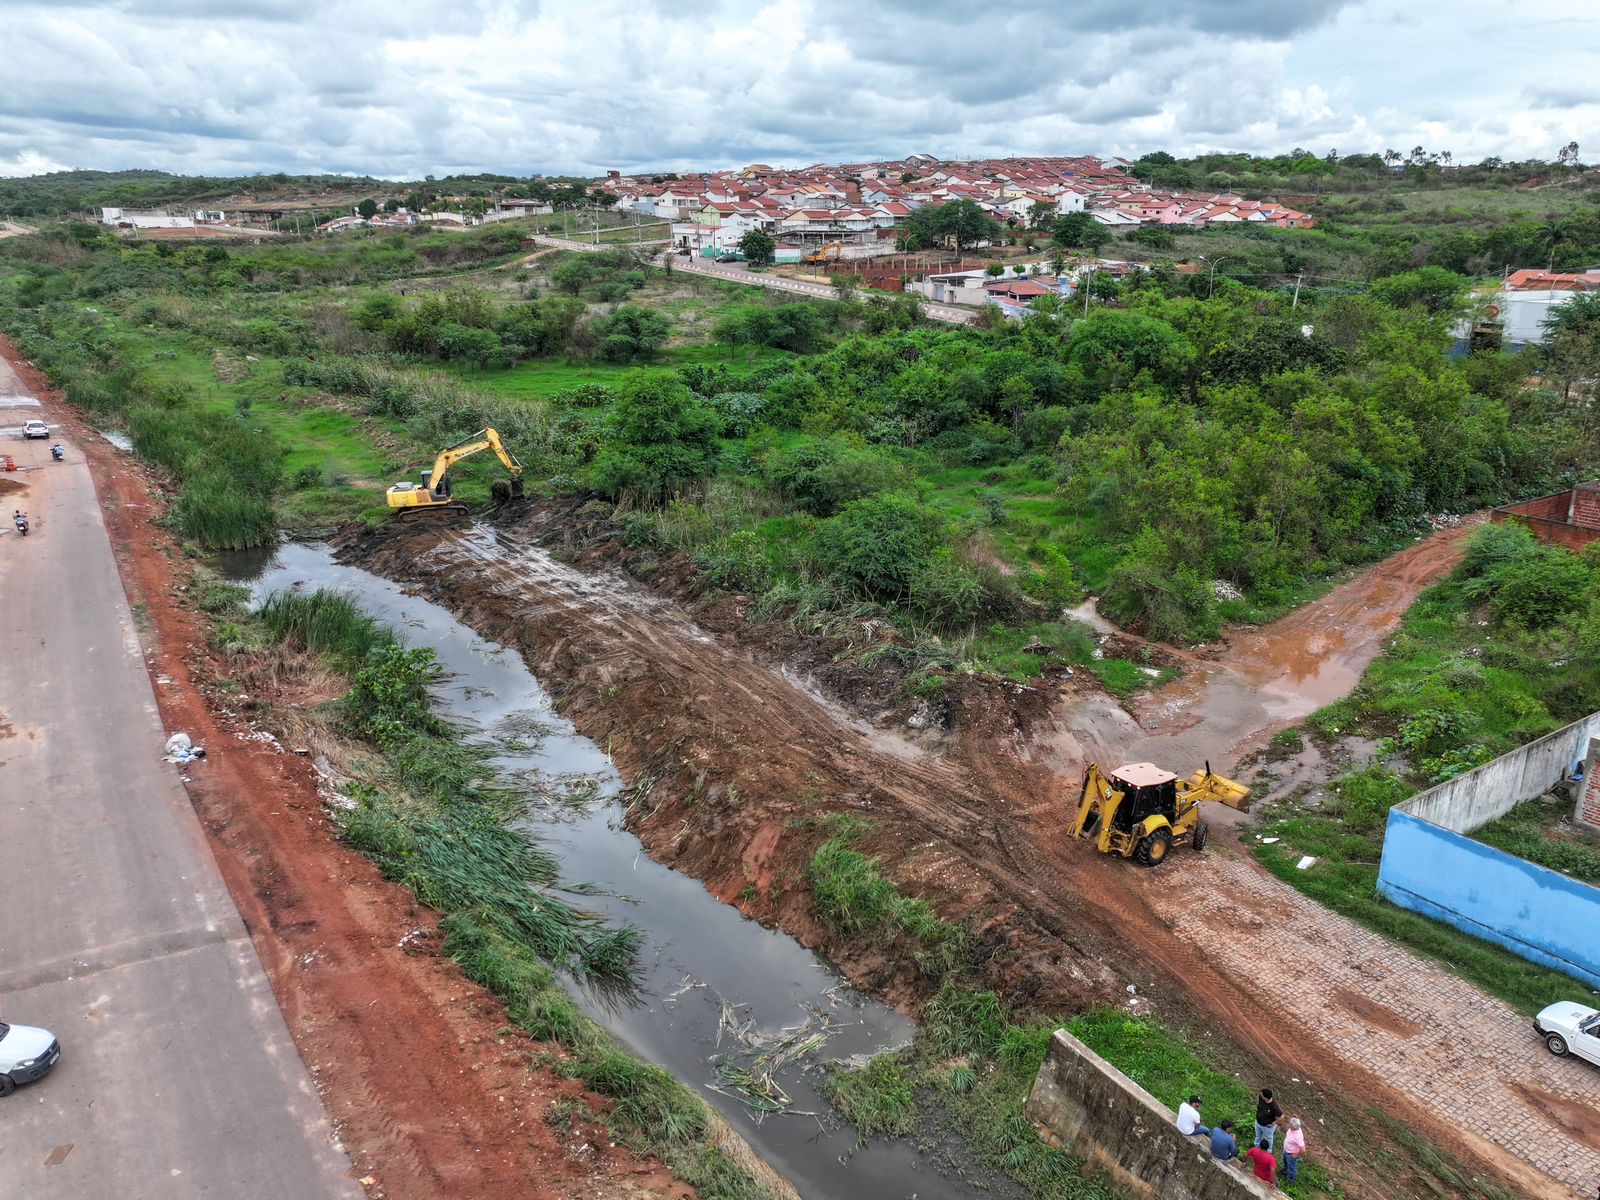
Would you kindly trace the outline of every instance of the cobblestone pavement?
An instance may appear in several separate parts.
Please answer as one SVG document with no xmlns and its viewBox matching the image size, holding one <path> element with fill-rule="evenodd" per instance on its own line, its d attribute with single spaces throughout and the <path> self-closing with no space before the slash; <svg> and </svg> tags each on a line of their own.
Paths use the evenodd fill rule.
<svg viewBox="0 0 1600 1200">
<path fill-rule="evenodd" d="M 1264 991 L 1263 1018 L 1289 1021 L 1307 1030 L 1334 1058 L 1364 1067 L 1440 1115 L 1589 1200 L 1600 1186 L 1600 1069 L 1577 1059 L 1555 1059 L 1535 1036 L 1528 1018 L 1444 970 L 1312 901 L 1259 868 L 1253 861 L 1225 853 L 1174 856 L 1160 871 L 1135 875 L 1150 905 L 1177 937 L 1204 951 L 1213 964 L 1242 984 Z M 1199 912 L 1228 914 L 1222 920 L 1196 921 Z M 1226 949 L 1217 953 L 1221 930 Z"/>
</svg>

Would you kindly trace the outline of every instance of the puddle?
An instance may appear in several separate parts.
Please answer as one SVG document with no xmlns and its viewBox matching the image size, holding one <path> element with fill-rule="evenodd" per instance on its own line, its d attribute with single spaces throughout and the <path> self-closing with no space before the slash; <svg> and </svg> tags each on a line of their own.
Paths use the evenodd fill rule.
<svg viewBox="0 0 1600 1200">
<path fill-rule="evenodd" d="M 101 437 L 116 448 L 127 453 L 132 453 L 134 448 L 131 437 L 125 433 L 119 431 L 97 430 Z"/>
<path fill-rule="evenodd" d="M 713 898 L 697 881 L 654 862 L 622 824 L 619 775 L 604 752 L 565 722 L 517 653 L 477 636 L 446 610 L 368 572 L 336 563 L 323 545 L 288 544 L 271 550 L 224 556 L 216 566 L 226 577 L 248 583 L 257 599 L 276 589 L 330 587 L 351 594 L 366 611 L 400 629 L 411 644 L 432 647 L 451 676 L 435 690 L 444 715 L 471 723 L 496 742 L 509 737 L 529 747 L 498 755 L 509 776 L 530 782 L 526 825 L 558 856 L 566 880 L 595 884 L 612 894 L 584 899 L 585 906 L 637 926 L 646 933 L 637 994 L 630 1003 L 571 988 L 582 1007 L 635 1055 L 665 1067 L 717 1109 L 763 1158 L 807 1196 L 934 1200 L 1021 1195 L 1011 1183 L 952 1160 L 949 1147 L 940 1147 L 938 1164 L 905 1140 L 857 1146 L 855 1130 L 839 1123 L 821 1092 L 821 1064 L 905 1044 L 915 1031 L 910 1020 L 853 990 L 824 963 L 785 934 L 767 929 Z M 748 1063 L 757 1052 L 819 1035 L 825 1042 L 774 1073 L 773 1079 L 792 1103 L 788 1113 L 760 1114 L 723 1090 L 716 1063 Z M 560 798 L 574 794 L 594 797 L 579 805 Z"/>
<path fill-rule="evenodd" d="M 1459 559 L 1468 529 L 1462 527 L 1437 534 L 1354 576 L 1323 597 L 1264 627 L 1230 629 L 1227 649 L 1219 660 L 1193 660 L 1179 680 L 1139 697 L 1126 721 L 1110 710 L 1114 702 L 1090 696 L 1071 696 L 1056 713 L 1056 729 L 1049 739 L 1065 763 L 1081 763 L 1084 757 L 1100 757 L 1102 762 L 1152 761 L 1184 775 L 1210 761 L 1217 770 L 1229 773 L 1278 730 L 1293 725 L 1352 690 L 1422 588 L 1446 575 Z M 1098 627 L 1104 622 L 1089 604 L 1068 614 Z"/>
</svg>

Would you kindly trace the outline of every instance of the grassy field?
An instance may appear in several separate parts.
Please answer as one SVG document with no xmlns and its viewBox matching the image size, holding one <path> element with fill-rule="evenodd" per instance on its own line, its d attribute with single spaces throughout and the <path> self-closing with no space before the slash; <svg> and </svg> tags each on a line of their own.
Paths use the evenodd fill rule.
<svg viewBox="0 0 1600 1200">
<path fill-rule="evenodd" d="M 631 365 L 568 359 L 534 360 L 505 369 L 475 370 L 459 366 L 452 366 L 452 372 L 476 387 L 514 398 L 547 398 L 586 384 L 613 385 L 636 368 Z M 668 374 L 681 367 L 693 365 L 717 366 L 724 365 L 737 369 L 783 361 L 793 357 L 789 352 L 763 347 L 756 348 L 755 353 L 707 344 L 667 346 L 656 360 L 640 368 L 648 372 Z"/>
</svg>

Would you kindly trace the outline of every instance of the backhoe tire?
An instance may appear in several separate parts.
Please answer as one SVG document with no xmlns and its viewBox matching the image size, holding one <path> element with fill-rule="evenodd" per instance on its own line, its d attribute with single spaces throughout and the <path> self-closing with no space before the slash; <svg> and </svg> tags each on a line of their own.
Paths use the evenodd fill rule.
<svg viewBox="0 0 1600 1200">
<path fill-rule="evenodd" d="M 1147 867 L 1155 867 L 1165 860 L 1169 853 L 1172 845 L 1172 835 L 1168 829 L 1162 828 L 1148 835 L 1139 842 L 1135 854 L 1138 861 Z"/>
<path fill-rule="evenodd" d="M 1197 824 L 1192 836 L 1193 849 L 1198 853 L 1204 850 L 1209 831 L 1208 824 L 1202 821 Z"/>
</svg>

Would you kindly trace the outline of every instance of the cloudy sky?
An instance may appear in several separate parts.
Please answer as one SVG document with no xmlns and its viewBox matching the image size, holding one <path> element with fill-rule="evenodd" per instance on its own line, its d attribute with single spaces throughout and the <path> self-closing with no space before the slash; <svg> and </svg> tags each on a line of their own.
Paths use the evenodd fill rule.
<svg viewBox="0 0 1600 1200">
<path fill-rule="evenodd" d="M 402 178 L 485 170 L 517 174 L 845 161 L 925 151 L 943 156 L 1215 150 L 1450 150 L 1456 159 L 1551 157 L 1571 139 L 1600 162 L 1600 91 L 1592 81 L 1600 37 L 1600 4 L 1592 0 L 1036 0 L 709 0 L 671 5 L 609 0 L 0 0 L 0 176 L 59 169 L 149 167 L 189 173 L 344 172 Z"/>
</svg>

